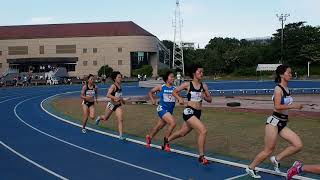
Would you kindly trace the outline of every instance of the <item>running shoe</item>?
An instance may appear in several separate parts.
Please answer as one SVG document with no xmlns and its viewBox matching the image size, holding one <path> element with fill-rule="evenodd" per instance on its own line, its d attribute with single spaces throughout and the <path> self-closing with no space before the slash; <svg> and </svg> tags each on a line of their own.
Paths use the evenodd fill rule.
<svg viewBox="0 0 320 180">
<path fill-rule="evenodd" d="M 84 133 L 86 133 L 86 129 L 84 128 L 82 128 L 82 133 L 86 134 Z"/>
<path fill-rule="evenodd" d="M 150 135 L 146 135 L 146 147 L 149 148 L 151 147 L 151 139 Z"/>
<path fill-rule="evenodd" d="M 205 155 L 201 155 L 201 157 L 200 155 L 198 159 L 201 164 L 205 165 L 209 164 L 209 161 L 203 156 Z"/>
<path fill-rule="evenodd" d="M 169 143 L 167 138 L 165 137 L 164 136 L 163 147 L 162 145 L 162 150 L 164 150 L 168 152 L 170 152 L 171 151 Z"/>
<path fill-rule="evenodd" d="M 97 125 L 98 126 L 100 121 L 100 117 L 98 116 L 95 120 L 95 125 Z"/>
<path fill-rule="evenodd" d="M 280 173 L 281 172 L 279 168 L 280 168 L 280 163 L 277 161 L 275 156 L 271 156 L 273 157 L 270 157 L 270 161 L 271 161 L 274 167 L 274 170 L 278 173 Z"/>
<path fill-rule="evenodd" d="M 164 147 L 164 150 L 168 152 L 170 152 L 171 151 L 169 143 L 166 143 Z"/>
<path fill-rule="evenodd" d="M 256 170 L 252 169 L 251 170 L 248 166 L 245 170 L 249 176 L 253 177 L 251 178 L 260 179 L 261 177 L 261 176 L 257 174 Z"/>
<path fill-rule="evenodd" d="M 293 176 L 297 175 L 297 174 L 301 173 L 301 171 L 302 163 L 299 161 L 295 161 L 291 168 L 287 171 L 287 180 L 291 180 Z"/>
<path fill-rule="evenodd" d="M 119 139 L 123 141 L 126 140 L 126 136 L 125 138 L 122 134 L 121 136 L 120 134 Z"/>
</svg>

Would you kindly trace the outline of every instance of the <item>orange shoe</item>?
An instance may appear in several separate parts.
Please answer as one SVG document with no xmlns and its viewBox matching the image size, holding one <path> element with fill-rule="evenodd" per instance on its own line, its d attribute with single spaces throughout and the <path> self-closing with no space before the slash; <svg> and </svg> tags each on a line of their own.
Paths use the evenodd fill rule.
<svg viewBox="0 0 320 180">
<path fill-rule="evenodd" d="M 199 159 L 198 159 L 201 164 L 205 165 L 209 164 L 209 161 L 203 156 L 205 155 L 203 155 L 199 156 Z"/>
<path fill-rule="evenodd" d="M 150 135 L 146 135 L 146 147 L 149 148 L 151 147 L 151 139 Z"/>
</svg>

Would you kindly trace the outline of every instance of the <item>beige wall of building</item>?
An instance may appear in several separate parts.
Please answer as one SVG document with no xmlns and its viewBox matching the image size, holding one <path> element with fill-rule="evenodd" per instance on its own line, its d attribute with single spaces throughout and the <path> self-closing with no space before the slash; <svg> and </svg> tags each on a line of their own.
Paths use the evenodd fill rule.
<svg viewBox="0 0 320 180">
<path fill-rule="evenodd" d="M 153 36 L 113 36 L 109 37 L 87 37 L 65 38 L 32 39 L 2 40 L 0 40 L 0 51 L 2 52 L 0 56 L 0 75 L 4 73 L 9 67 L 7 60 L 8 59 L 52 57 L 78 57 L 78 61 L 74 72 L 70 71 L 68 75 L 82 77 L 90 73 L 96 75 L 100 67 L 106 64 L 113 68 L 115 70 L 122 72 L 125 76 L 130 77 L 131 71 L 130 52 L 149 52 L 153 54 L 150 57 L 150 63 L 153 67 L 154 70 L 153 75 L 157 75 L 157 70 L 159 62 L 159 46 L 158 48 L 159 40 Z M 28 55 L 8 55 L 8 48 L 13 46 L 28 46 Z M 56 45 L 76 45 L 76 53 L 62 54 L 56 54 Z M 44 54 L 40 54 L 39 46 L 44 46 Z M 97 51 L 95 54 L 92 50 L 97 47 Z M 122 48 L 122 52 L 118 52 L 118 48 Z M 83 53 L 83 49 L 87 49 L 87 53 Z M 83 65 L 85 61 L 87 61 L 87 65 Z M 94 61 L 98 61 L 96 65 L 94 65 Z"/>
</svg>

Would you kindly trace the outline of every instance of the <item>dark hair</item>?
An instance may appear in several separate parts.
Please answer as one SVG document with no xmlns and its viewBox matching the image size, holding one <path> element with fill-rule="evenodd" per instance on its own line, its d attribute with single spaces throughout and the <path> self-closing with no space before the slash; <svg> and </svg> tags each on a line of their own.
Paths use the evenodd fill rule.
<svg viewBox="0 0 320 180">
<path fill-rule="evenodd" d="M 204 68 L 199 64 L 191 64 L 188 69 L 189 76 L 192 78 L 194 78 L 193 76 L 194 72 L 195 74 L 196 72 L 199 68 Z"/>
<path fill-rule="evenodd" d="M 87 82 L 91 77 L 95 77 L 94 76 L 93 74 L 89 74 L 87 78 Z"/>
<path fill-rule="evenodd" d="M 115 82 L 115 80 L 118 74 L 122 75 L 121 74 L 119 71 L 114 71 L 110 74 L 112 75 L 110 76 L 113 81 Z"/>
<path fill-rule="evenodd" d="M 276 83 L 280 83 L 281 81 L 281 75 L 283 75 L 289 67 L 288 65 L 279 65 L 276 70 L 275 84 Z"/>
<path fill-rule="evenodd" d="M 174 74 L 173 73 L 172 71 L 167 71 L 162 77 L 164 82 L 166 83 L 170 74 Z"/>
</svg>

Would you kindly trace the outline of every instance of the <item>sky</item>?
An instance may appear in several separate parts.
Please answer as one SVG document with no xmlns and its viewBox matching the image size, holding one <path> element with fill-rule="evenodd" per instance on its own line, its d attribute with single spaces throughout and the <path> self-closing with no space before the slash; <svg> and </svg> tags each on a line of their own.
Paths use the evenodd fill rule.
<svg viewBox="0 0 320 180">
<path fill-rule="evenodd" d="M 181 16 L 183 20 L 182 35 L 182 41 L 193 42 L 203 48 L 211 38 L 218 37 L 228 37 L 241 39 L 246 38 L 252 38 L 269 37 L 277 31 L 275 30 L 282 27 L 276 14 L 289 13 L 290 15 L 285 23 L 289 23 L 302 21 L 306 21 L 308 25 L 316 26 L 320 26 L 320 0 L 180 0 L 180 4 Z M 173 25 L 174 12 L 176 5 L 176 0 L 90 0 L 85 1 L 81 0 L 13 0 L 7 1 L 3 0 L 1 3 L 0 20 L 0 26 L 13 25 L 40 24 L 65 23 L 97 22 L 132 21 L 158 37 L 161 40 L 173 40 Z"/>
</svg>

